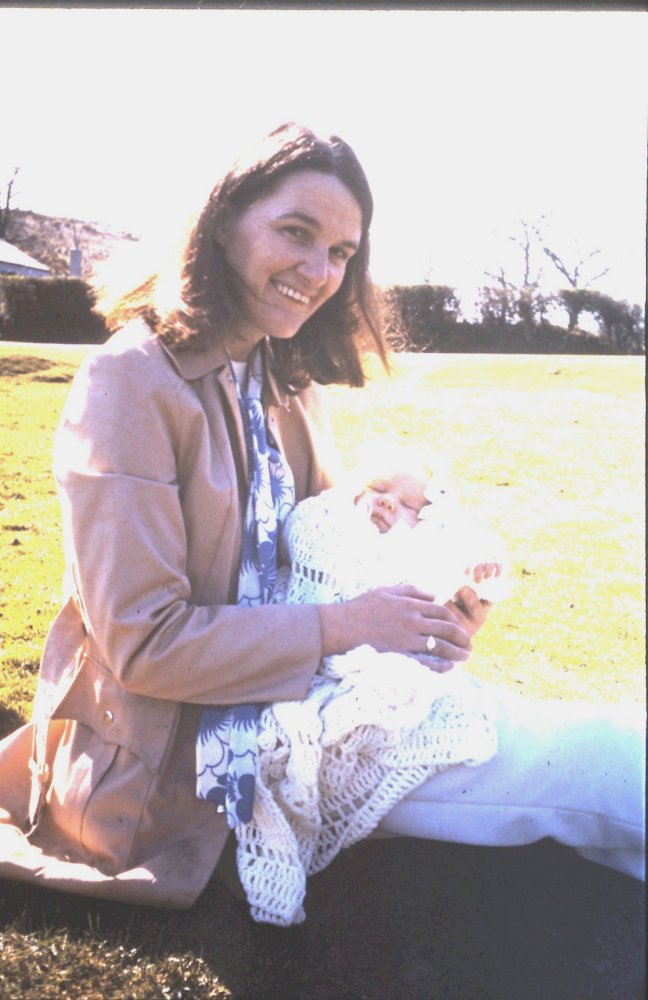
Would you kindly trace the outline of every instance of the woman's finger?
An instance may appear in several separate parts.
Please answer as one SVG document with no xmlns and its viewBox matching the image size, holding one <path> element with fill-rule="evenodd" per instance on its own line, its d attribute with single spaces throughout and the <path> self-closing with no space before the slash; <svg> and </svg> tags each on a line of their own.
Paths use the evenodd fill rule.
<svg viewBox="0 0 648 1000">
<path fill-rule="evenodd" d="M 410 584 L 400 584 L 389 587 L 376 588 L 386 594 L 422 602 L 428 605 L 433 604 L 435 600 L 435 595 L 421 590 L 415 586 Z"/>
<path fill-rule="evenodd" d="M 456 665 L 456 661 L 445 659 L 439 656 L 433 655 L 420 654 L 415 657 L 422 665 L 435 672 L 442 673 L 450 671 Z"/>
<path fill-rule="evenodd" d="M 421 622 L 421 633 L 425 639 L 431 638 L 437 641 L 443 641 L 450 645 L 471 650 L 471 635 L 464 625 L 450 609 L 444 606 L 435 606 L 435 614 L 429 613 L 423 614 Z"/>
<path fill-rule="evenodd" d="M 445 622 L 452 624 L 456 622 L 456 617 L 451 609 L 445 604 L 437 604 L 433 602 L 417 601 L 417 610 L 424 618 L 433 621 Z"/>
<path fill-rule="evenodd" d="M 415 653 L 416 656 L 423 655 L 433 655 L 433 658 L 439 658 L 453 662 L 462 662 L 468 659 L 470 652 L 470 647 L 462 646 L 456 644 L 446 639 L 432 635 L 421 638 L 423 649 Z"/>
</svg>

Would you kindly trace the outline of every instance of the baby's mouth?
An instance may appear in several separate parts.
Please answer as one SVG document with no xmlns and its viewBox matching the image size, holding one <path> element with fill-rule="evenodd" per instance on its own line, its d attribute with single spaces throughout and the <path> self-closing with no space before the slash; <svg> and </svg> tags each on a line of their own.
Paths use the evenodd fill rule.
<svg viewBox="0 0 648 1000">
<path fill-rule="evenodd" d="M 373 513 L 370 518 L 371 522 L 377 527 L 380 533 L 385 533 L 389 530 L 389 526 L 383 518 L 379 514 Z"/>
</svg>

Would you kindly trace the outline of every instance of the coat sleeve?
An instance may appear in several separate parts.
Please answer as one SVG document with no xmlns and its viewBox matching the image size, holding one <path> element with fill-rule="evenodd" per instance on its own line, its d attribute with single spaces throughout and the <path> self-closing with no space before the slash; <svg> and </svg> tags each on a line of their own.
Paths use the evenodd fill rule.
<svg viewBox="0 0 648 1000">
<path fill-rule="evenodd" d="M 199 406 L 185 405 L 192 391 L 162 358 L 134 349 L 120 355 L 103 350 L 81 368 L 72 387 L 55 440 L 54 467 L 62 503 L 66 557 L 72 594 L 81 612 L 91 651 L 127 690 L 147 696 L 201 704 L 303 699 L 321 658 L 320 622 L 315 606 L 239 608 L 223 603 L 195 604 L 188 565 L 187 525 L 182 502 L 182 491 L 188 488 L 179 473 L 179 455 L 185 465 L 205 459 L 196 449 L 205 436 L 205 415 Z M 223 504 L 236 498 L 236 484 L 223 483 Z"/>
</svg>

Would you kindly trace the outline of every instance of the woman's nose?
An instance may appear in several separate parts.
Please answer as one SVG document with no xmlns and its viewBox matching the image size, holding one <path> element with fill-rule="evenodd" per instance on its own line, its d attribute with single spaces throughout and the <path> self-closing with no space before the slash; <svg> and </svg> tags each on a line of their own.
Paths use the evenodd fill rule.
<svg viewBox="0 0 648 1000">
<path fill-rule="evenodd" d="M 329 266 L 328 253 L 325 249 L 321 249 L 313 247 L 297 269 L 314 285 L 320 287 L 324 285 L 328 278 L 328 270 Z"/>
</svg>

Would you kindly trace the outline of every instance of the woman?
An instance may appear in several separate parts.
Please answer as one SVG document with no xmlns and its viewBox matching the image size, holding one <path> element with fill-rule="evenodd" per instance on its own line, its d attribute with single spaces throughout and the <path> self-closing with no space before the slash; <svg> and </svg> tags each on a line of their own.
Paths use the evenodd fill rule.
<svg viewBox="0 0 648 1000">
<path fill-rule="evenodd" d="M 427 637 L 436 636 L 438 653 L 451 661 L 467 658 L 470 642 L 466 624 L 412 588 L 370 593 L 343 607 L 238 606 L 242 539 L 248 512 L 249 451 L 234 370 L 253 354 L 262 367 L 262 394 L 268 432 L 292 475 L 297 501 L 329 484 L 325 422 L 318 391 L 311 380 L 362 385 L 359 341 L 363 335 L 385 356 L 371 309 L 367 264 L 372 201 L 366 179 L 351 149 L 337 138 L 326 142 L 291 124 L 275 131 L 247 162 L 240 161 L 214 189 L 188 240 L 176 302 L 170 302 L 167 286 L 157 288 L 157 302 L 126 306 L 134 318 L 77 373 L 55 441 L 55 469 L 63 506 L 69 599 L 52 627 L 44 651 L 33 723 L 2 744 L 0 804 L 5 810 L 1 872 L 80 892 L 180 906 L 191 905 L 212 874 L 229 829 L 213 802 L 196 796 L 196 743 L 204 706 L 302 699 L 323 655 L 343 652 L 361 643 L 417 653 L 425 662 Z"/>
<path fill-rule="evenodd" d="M 0 752 L 0 874 L 80 893 L 178 907 L 190 906 L 208 882 L 228 836 L 228 820 L 209 789 L 197 789 L 197 757 L 218 729 L 209 713 L 224 707 L 304 698 L 321 658 L 367 643 L 379 650 L 410 653 L 430 667 L 464 661 L 485 610 L 471 590 L 462 591 L 462 608 L 437 606 L 431 597 L 408 586 L 371 591 L 343 605 L 266 605 L 273 578 L 277 527 L 286 495 L 297 501 L 328 486 L 326 421 L 316 383 L 363 384 L 359 343 L 370 343 L 385 358 L 370 302 L 367 267 L 372 200 L 364 175 L 351 149 L 339 139 L 320 140 L 308 130 L 290 124 L 274 131 L 248 161 L 239 161 L 214 189 L 188 240 L 176 293 L 159 281 L 150 300 L 134 297 L 124 305 L 132 319 L 79 369 L 55 441 L 55 471 L 62 499 L 68 600 L 51 628 L 43 654 L 33 722 L 2 742 Z M 453 784 L 439 786 L 441 827 L 433 827 L 430 783 L 385 819 L 386 832 L 473 839 L 448 803 L 468 804 L 460 767 Z M 590 826 L 569 842 L 594 849 L 636 850 L 636 821 L 626 814 L 637 806 L 637 769 L 622 807 L 595 776 L 590 782 L 596 810 L 602 795 L 614 800 L 593 841 Z M 524 726 L 503 759 L 521 774 L 512 808 L 525 815 L 525 791 L 544 762 L 520 752 Z M 541 824 L 492 822 L 483 842 L 525 842 L 547 834 Z M 615 728 L 606 734 L 605 755 L 625 767 L 638 746 Z M 565 774 L 546 814 L 564 817 L 573 782 Z M 212 773 L 215 787 L 228 777 L 208 751 L 202 774 Z M 471 798 L 491 802 L 486 771 L 484 781 Z M 575 746 L 589 756 L 576 724 Z M 579 801 L 568 814 L 590 809 Z M 509 794 L 496 773 L 500 796 Z"/>
</svg>

